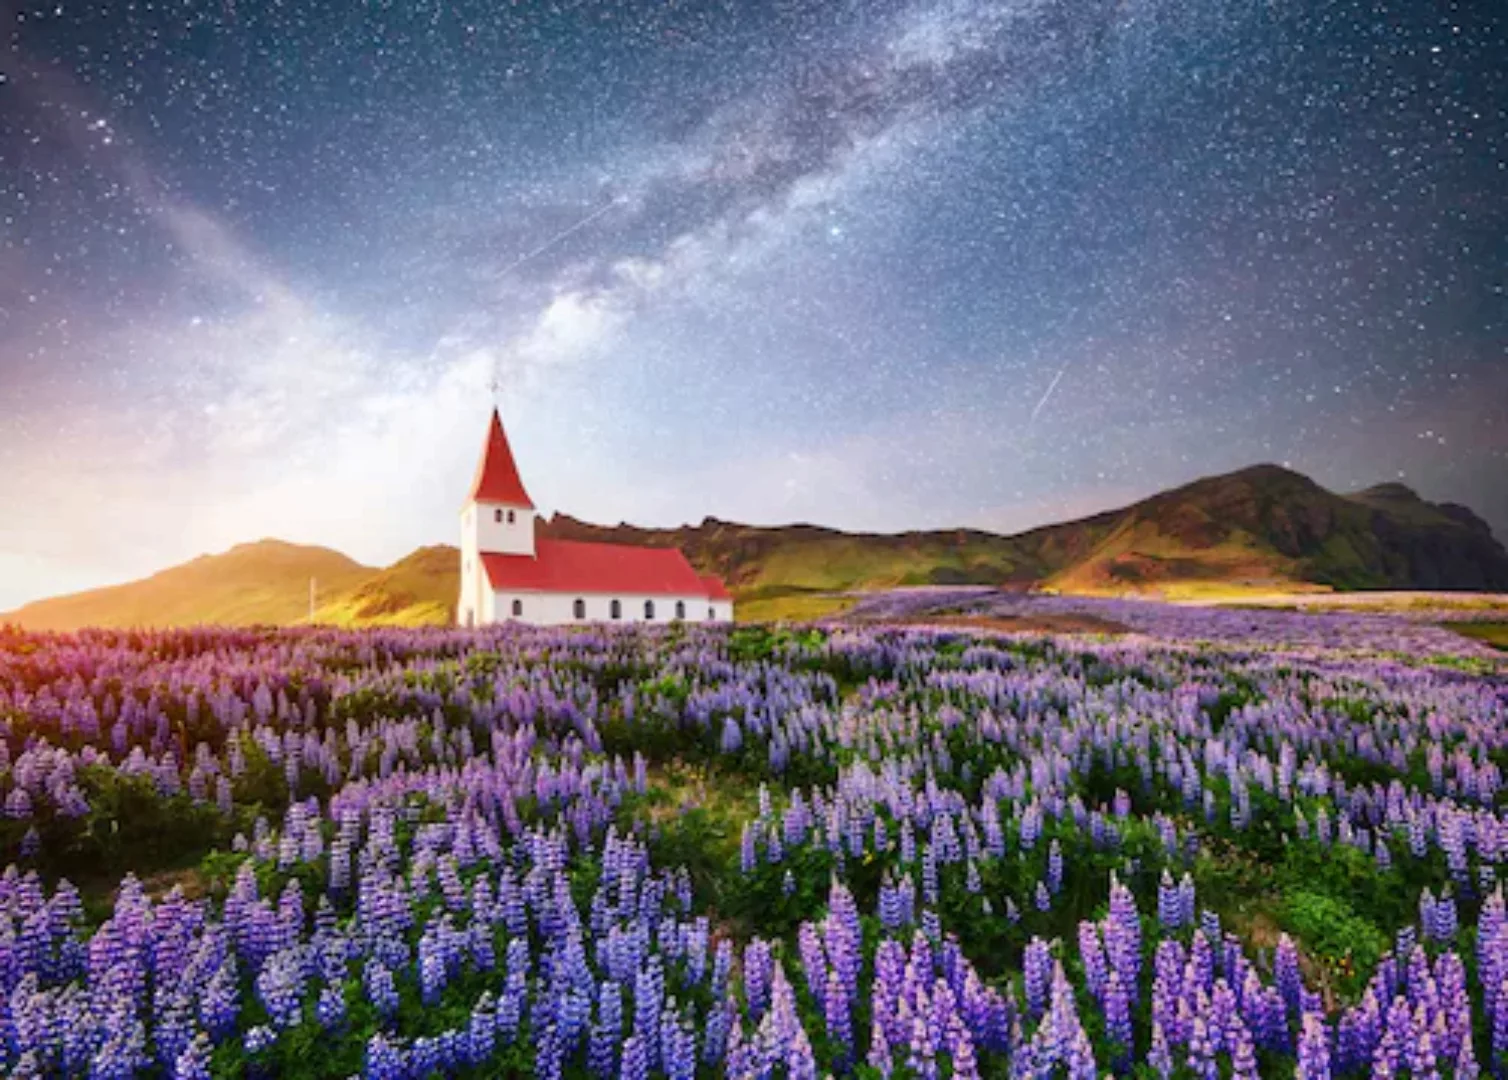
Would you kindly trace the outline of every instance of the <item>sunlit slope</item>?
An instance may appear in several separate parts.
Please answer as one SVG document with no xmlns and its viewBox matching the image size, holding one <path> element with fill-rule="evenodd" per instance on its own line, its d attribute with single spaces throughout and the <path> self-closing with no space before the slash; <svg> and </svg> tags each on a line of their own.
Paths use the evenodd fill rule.
<svg viewBox="0 0 1508 1080">
<path fill-rule="evenodd" d="M 317 611 L 316 622 L 347 626 L 374 625 L 416 626 L 425 625 L 447 625 L 453 623 L 459 584 L 459 553 L 456 548 L 443 545 L 421 548 L 391 566 L 377 572 Z"/>
<path fill-rule="evenodd" d="M 1217 585 L 1259 588 L 1314 585 L 1338 588 L 1508 589 L 1508 555 L 1483 522 L 1462 506 L 1428 503 L 1400 484 L 1385 484 L 1347 497 L 1329 492 L 1301 474 L 1265 464 L 1200 481 L 1158 495 L 1095 521 L 1097 536 L 1080 537 L 1081 553 L 1055 567 L 1046 582 L 1065 591 L 1117 592 Z M 1044 563 L 1048 543 L 1063 547 L 1075 531 L 1087 531 L 1083 522 L 1043 529 L 1020 539 L 1041 538 Z"/>
<path fill-rule="evenodd" d="M 136 582 L 35 602 L 0 618 L 30 629 L 70 630 L 85 626 L 124 628 L 151 626 L 289 624 L 308 617 L 311 578 L 320 594 L 344 592 L 374 572 L 337 551 L 321 547 L 297 545 L 273 540 L 239 545 L 222 554 L 203 556 Z"/>
</svg>

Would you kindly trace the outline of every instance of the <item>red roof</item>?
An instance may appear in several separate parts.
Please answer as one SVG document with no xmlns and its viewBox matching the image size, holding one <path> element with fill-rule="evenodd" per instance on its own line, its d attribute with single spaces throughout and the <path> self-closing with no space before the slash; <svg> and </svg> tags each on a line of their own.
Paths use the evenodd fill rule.
<svg viewBox="0 0 1508 1080">
<path fill-rule="evenodd" d="M 520 479 L 511 449 L 503 429 L 499 413 L 494 408 L 487 440 L 476 473 L 470 496 L 473 501 L 498 503 L 530 509 L 535 509 Z"/>
<path fill-rule="evenodd" d="M 721 578 L 714 575 L 705 575 L 700 578 L 706 588 L 709 599 L 716 600 L 731 600 L 732 598 Z"/>
<path fill-rule="evenodd" d="M 699 577 L 678 548 L 652 548 L 601 543 L 537 539 L 535 556 L 485 553 L 479 554 L 493 589 L 575 593 L 615 593 L 717 598 L 703 578 Z"/>
</svg>

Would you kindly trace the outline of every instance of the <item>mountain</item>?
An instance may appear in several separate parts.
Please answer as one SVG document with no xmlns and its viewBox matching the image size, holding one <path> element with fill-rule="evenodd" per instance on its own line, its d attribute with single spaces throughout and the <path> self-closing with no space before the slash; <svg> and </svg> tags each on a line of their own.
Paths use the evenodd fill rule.
<svg viewBox="0 0 1508 1080">
<path fill-rule="evenodd" d="M 1343 589 L 1390 588 L 1508 590 L 1508 555 L 1485 523 L 1461 505 L 1428 503 L 1402 484 L 1384 484 L 1348 496 L 1331 493 L 1303 475 L 1275 465 L 1258 465 L 1160 493 L 1128 507 L 1007 537 L 971 530 L 916 532 L 894 535 L 853 534 L 807 525 L 764 528 L 705 519 L 700 525 L 658 530 L 586 524 L 561 515 L 541 526 L 547 534 L 566 538 L 680 546 L 699 570 L 721 574 L 743 601 L 803 592 L 925 584 L 991 583 L 1009 587 L 1045 586 L 1065 591 L 1128 592 L 1214 584 L 1279 589 L 1305 585 Z"/>
<path fill-rule="evenodd" d="M 311 578 L 315 580 L 319 593 L 344 592 L 370 577 L 374 571 L 329 548 L 297 545 L 270 539 L 235 546 L 223 554 L 202 556 L 139 581 L 35 602 L 0 618 L 33 629 L 67 630 L 82 627 L 180 626 L 205 623 L 242 624 L 290 624 L 308 617 Z"/>
<path fill-rule="evenodd" d="M 1251 588 L 1266 590 L 1394 588 L 1508 591 L 1508 553 L 1482 521 L 1462 505 L 1429 503 L 1401 484 L 1387 483 L 1347 495 L 1332 493 L 1299 473 L 1273 465 L 1261 465 L 1198 480 L 1117 510 L 1009 536 L 967 529 L 881 534 L 850 533 L 808 524 L 762 528 L 706 518 L 700 524 L 661 529 L 591 524 L 560 514 L 538 521 L 539 536 L 681 548 L 699 572 L 722 575 L 738 598 L 740 618 L 801 617 L 834 609 L 833 593 L 905 585 L 978 583 L 1016 589 L 1049 588 L 1067 592 L 1181 594 Z M 450 623 L 459 580 L 458 551 L 450 546 L 424 547 L 383 570 L 368 569 L 331 550 L 263 541 L 202 558 L 137 583 L 35 603 L 0 619 L 36 628 L 145 624 L 296 622 L 307 620 L 309 577 L 319 579 L 318 622 L 345 625 Z"/>
<path fill-rule="evenodd" d="M 1508 590 L 1508 555 L 1486 524 L 1462 506 L 1428 503 L 1402 484 L 1384 484 L 1347 496 L 1333 494 L 1299 473 L 1273 465 L 1259 465 L 1172 489 L 1116 512 L 1065 525 L 1047 527 L 1019 537 L 1050 569 L 1046 583 L 1066 591 L 1119 591 L 1205 583 L 1279 587 L 1300 583 L 1345 589 L 1382 588 Z"/>
</svg>

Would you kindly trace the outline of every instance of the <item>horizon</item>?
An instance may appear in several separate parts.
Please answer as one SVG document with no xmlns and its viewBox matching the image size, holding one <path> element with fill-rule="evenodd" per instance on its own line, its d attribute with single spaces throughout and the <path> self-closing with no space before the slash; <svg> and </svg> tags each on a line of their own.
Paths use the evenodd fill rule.
<svg viewBox="0 0 1508 1080">
<path fill-rule="evenodd" d="M 722 12 L 636 3 L 515 11 L 467 0 L 431 13 L 295 0 L 274 10 L 251 2 L 185 15 L 84 3 L 0 10 L 0 160 L 18 163 L 0 182 L 0 609 L 137 579 L 261 535 L 327 547 L 380 567 L 423 545 L 456 543 L 455 514 L 497 398 L 525 481 L 540 506 L 589 522 L 725 521 L 887 533 L 971 528 L 1006 536 L 1116 508 L 1202 477 L 1278 461 L 1338 494 L 1399 480 L 1429 501 L 1462 503 L 1508 537 L 1508 325 L 1501 269 L 1508 260 L 1507 156 L 1508 22 L 1501 11 L 1411 11 L 1385 19 L 1337 1 L 1261 12 L 1151 0 L 1117 6 L 946 0 L 748 5 Z"/>
<path fill-rule="evenodd" d="M 1008 532 L 971 525 L 946 524 L 893 530 L 851 530 L 808 519 L 771 522 L 734 521 L 707 514 L 699 519 L 670 524 L 649 524 L 632 521 L 605 522 L 593 521 L 560 508 L 540 511 L 540 520 L 551 520 L 563 516 L 584 524 L 607 528 L 633 528 L 647 531 L 697 528 L 709 521 L 736 526 L 775 530 L 794 528 L 817 528 L 853 535 L 897 536 L 912 532 L 943 533 L 959 530 L 977 531 L 1006 538 L 1022 535 L 1039 529 L 1071 524 L 1098 514 L 1117 511 L 1156 496 L 1203 480 L 1214 479 L 1260 468 L 1276 468 L 1298 473 L 1285 464 L 1274 462 L 1256 462 L 1225 473 L 1207 474 L 1136 496 L 1126 502 L 1106 506 L 1069 518 L 1041 522 Z M 273 544 L 322 549 L 350 559 L 364 569 L 377 573 L 420 551 L 435 547 L 456 548 L 455 538 L 423 543 L 397 554 L 376 561 L 362 558 L 348 551 L 319 542 L 269 535 L 235 541 L 220 549 L 197 552 L 171 564 L 157 566 L 133 577 L 89 585 L 64 593 L 42 595 L 7 604 L 4 599 L 4 584 L 0 581 L 0 615 L 14 613 L 34 603 L 49 601 L 130 584 L 183 566 L 195 560 L 225 556 L 238 549 Z M 1321 488 L 1343 497 L 1359 494 L 1369 489 L 1402 482 L 1393 479 L 1337 491 L 1321 484 Z M 1425 502 L 1437 504 L 1428 494 L 1406 486 Z M 1502 545 L 1503 537 L 1493 528 L 1493 536 Z M 1381 590 L 1392 594 L 1397 589 Z"/>
</svg>

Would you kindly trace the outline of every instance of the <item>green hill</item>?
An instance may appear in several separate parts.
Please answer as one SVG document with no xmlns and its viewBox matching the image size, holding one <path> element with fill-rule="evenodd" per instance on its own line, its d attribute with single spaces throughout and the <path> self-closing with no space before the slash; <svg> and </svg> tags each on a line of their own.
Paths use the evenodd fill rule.
<svg viewBox="0 0 1508 1080">
<path fill-rule="evenodd" d="M 681 548 L 698 571 L 722 576 L 737 597 L 739 618 L 812 617 L 842 608 L 844 592 L 911 585 L 990 584 L 1006 588 L 1179 596 L 1326 589 L 1453 589 L 1508 592 L 1508 554 L 1483 522 L 1463 506 L 1429 503 L 1403 485 L 1388 483 L 1346 496 L 1329 492 L 1303 475 L 1272 465 L 1258 465 L 1163 492 L 1124 508 L 1011 536 L 966 529 L 882 534 L 849 533 L 808 524 L 762 528 L 706 518 L 700 524 L 658 529 L 586 523 L 562 514 L 537 523 L 540 536 Z M 321 604 L 315 621 L 346 625 L 417 625 L 451 623 L 459 581 L 459 553 L 451 546 L 424 547 L 383 570 L 369 570 L 332 551 L 265 541 L 202 558 L 136 583 L 31 604 L 6 618 L 32 628 L 305 621 L 310 577 L 319 578 Z"/>
<path fill-rule="evenodd" d="M 315 579 L 319 593 L 345 592 L 374 572 L 335 550 L 268 539 L 236 546 L 219 555 L 206 555 L 135 582 L 39 601 L 0 617 L 30 629 L 68 630 L 83 627 L 185 626 L 204 623 L 237 625 L 294 623 L 308 617 L 310 581 Z"/>
</svg>

